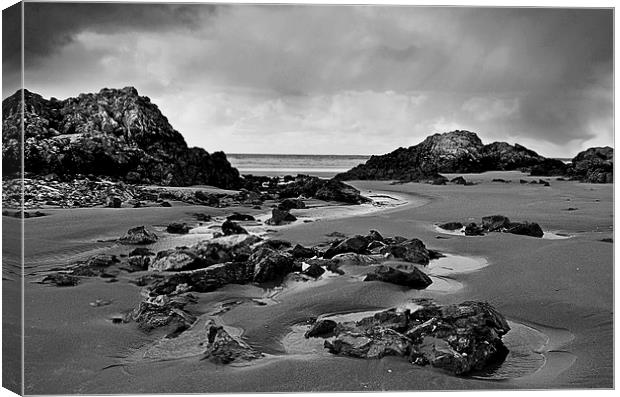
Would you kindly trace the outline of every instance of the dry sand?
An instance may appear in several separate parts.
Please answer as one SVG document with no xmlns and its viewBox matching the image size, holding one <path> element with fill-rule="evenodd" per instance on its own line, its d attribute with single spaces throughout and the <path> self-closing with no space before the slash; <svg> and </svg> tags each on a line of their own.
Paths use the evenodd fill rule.
<svg viewBox="0 0 620 397">
<path fill-rule="evenodd" d="M 160 231 L 171 221 L 191 221 L 190 212 L 208 212 L 222 216 L 236 210 L 176 205 L 171 208 L 55 210 L 48 217 L 26 219 L 26 252 L 25 331 L 26 393 L 150 393 L 373 390 L 404 390 L 609 388 L 613 386 L 613 245 L 599 240 L 613 237 L 613 186 L 551 180 L 551 187 L 519 184 L 519 179 L 531 179 L 516 171 L 464 176 L 477 186 L 409 184 L 391 185 L 386 182 L 355 181 L 351 183 L 361 189 L 406 199 L 410 203 L 376 212 L 353 212 L 350 217 L 327 216 L 319 210 L 307 214 L 309 221 L 278 229 L 271 236 L 310 245 L 328 241 L 327 233 L 363 234 L 374 228 L 383 234 L 420 238 L 430 248 L 456 256 L 431 269 L 436 286 L 425 291 L 409 291 L 394 285 L 379 282 L 361 283 L 361 268 L 346 267 L 347 275 L 303 283 L 291 282 L 279 289 L 231 285 L 214 292 L 200 295 L 200 302 L 190 309 L 202 313 L 219 313 L 219 320 L 242 333 L 245 340 L 268 356 L 245 366 L 217 366 L 194 357 L 158 361 L 141 359 L 161 334 L 143 334 L 132 324 L 115 325 L 109 318 L 134 307 L 140 300 L 139 289 L 122 276 L 119 282 L 110 284 L 101 279 L 85 279 L 78 287 L 61 288 L 31 283 L 41 277 L 40 270 L 61 265 L 97 252 L 123 253 L 123 249 L 108 240 L 119 237 L 129 228 L 143 223 Z M 400 358 L 364 360 L 333 356 L 298 335 L 310 318 L 336 313 L 378 310 L 395 306 L 416 297 L 431 297 L 442 303 L 455 303 L 466 300 L 487 300 L 512 322 L 514 331 L 505 336 L 513 351 L 504 366 L 487 377 L 455 377 L 431 368 L 414 366 Z M 435 223 L 475 220 L 490 214 L 503 214 L 515 221 L 537 221 L 544 230 L 571 236 L 566 239 L 553 240 L 495 233 L 477 238 L 438 233 Z M 18 230 L 18 223 L 8 219 L 2 224 L 5 235 Z M 93 307 L 88 304 L 100 298 L 113 300 L 109 306 Z M 178 242 L 172 235 L 157 244 L 164 246 Z M 4 279 L 4 289 L 15 290 L 15 281 Z M 511 179 L 512 183 L 494 183 L 493 178 Z M 459 263 L 458 256 L 469 258 L 469 262 Z"/>
</svg>

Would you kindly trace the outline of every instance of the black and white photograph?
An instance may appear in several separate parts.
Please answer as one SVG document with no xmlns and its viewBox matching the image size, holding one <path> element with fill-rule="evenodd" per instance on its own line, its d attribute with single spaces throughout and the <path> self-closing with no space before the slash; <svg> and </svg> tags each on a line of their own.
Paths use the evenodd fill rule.
<svg viewBox="0 0 620 397">
<path fill-rule="evenodd" d="M 23 1 L 2 6 L 2 387 L 19 395 L 86 395 L 280 393 L 614 390 L 614 114 L 614 5 L 589 5 L 368 3 L 276 3 L 128 1 Z"/>
</svg>

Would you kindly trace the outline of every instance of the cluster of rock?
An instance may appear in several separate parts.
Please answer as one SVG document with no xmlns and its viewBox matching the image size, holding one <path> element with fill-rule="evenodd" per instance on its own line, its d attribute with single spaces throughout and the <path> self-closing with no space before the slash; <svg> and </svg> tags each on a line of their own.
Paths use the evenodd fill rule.
<svg viewBox="0 0 620 397">
<path fill-rule="evenodd" d="M 502 336 L 511 330 L 505 318 L 490 305 L 486 303 L 469 301 L 454 305 L 439 306 L 429 301 L 418 301 L 421 307 L 412 311 L 408 309 L 401 311 L 394 309 L 382 311 L 358 321 L 338 322 L 328 319 L 317 320 L 306 333 L 306 337 L 319 337 L 326 338 L 324 345 L 332 354 L 369 359 L 376 359 L 388 356 L 406 357 L 411 363 L 419 365 L 429 365 L 446 370 L 458 376 L 480 370 L 490 365 L 503 362 L 509 351 L 502 341 Z"/>
<path fill-rule="evenodd" d="M 512 145 L 505 142 L 495 142 L 485 145 L 475 133 L 467 131 L 457 130 L 441 134 L 435 134 L 428 137 L 421 143 L 407 148 L 400 148 L 390 153 L 379 156 L 373 156 L 366 162 L 336 176 L 337 180 L 398 180 L 404 182 L 426 182 L 436 184 L 444 184 L 448 180 L 439 173 L 476 173 L 490 171 L 498 171 L 521 170 L 535 176 L 567 176 L 573 179 L 589 182 L 611 182 L 613 178 L 613 148 L 593 148 L 579 154 L 573 160 L 572 165 L 568 165 L 559 160 L 546 158 L 518 144 Z"/>
<path fill-rule="evenodd" d="M 128 87 L 121 89 L 103 89 L 95 94 L 81 94 L 77 97 L 64 100 L 47 99 L 26 90 L 20 90 L 3 101 L 3 123 L 2 146 L 3 175 L 11 175 L 20 172 L 22 148 L 20 144 L 22 137 L 22 109 L 24 130 L 23 137 L 24 171 L 38 175 L 54 174 L 70 178 L 78 174 L 91 174 L 138 184 L 155 184 L 181 186 L 205 184 L 226 188 L 237 188 L 242 183 L 238 171 L 231 166 L 223 152 L 208 153 L 201 148 L 189 148 L 180 133 L 173 129 L 166 118 L 148 97 L 140 96 L 134 87 Z"/>
<path fill-rule="evenodd" d="M 20 208 L 23 200 L 23 208 L 28 209 L 48 207 L 71 208 L 105 207 L 120 208 L 131 208 L 155 206 L 169 206 L 172 200 L 194 205 L 203 205 L 218 208 L 243 205 L 248 206 L 261 206 L 266 200 L 291 199 L 304 203 L 296 197 L 302 197 L 353 204 L 368 202 L 367 198 L 363 197 L 358 190 L 341 182 L 322 180 L 318 178 L 305 176 L 290 177 L 294 182 L 284 184 L 280 182 L 272 187 L 256 183 L 256 178 L 250 176 L 247 184 L 252 190 L 242 188 L 237 191 L 216 191 L 199 188 L 179 188 L 164 186 L 145 186 L 104 179 L 92 175 L 79 177 L 74 179 L 60 180 L 58 175 L 52 174 L 42 177 L 15 179 L 2 179 L 2 199 L 4 208 Z"/>
<path fill-rule="evenodd" d="M 201 313 L 193 311 L 191 305 L 197 302 L 195 293 L 209 292 L 228 284 L 282 282 L 293 276 L 292 280 L 310 281 L 319 277 L 327 271 L 343 274 L 342 266 L 349 264 L 365 266 L 372 265 L 364 281 L 383 281 L 418 289 L 425 288 L 433 281 L 419 269 L 441 254 L 428 249 L 418 238 L 384 237 L 374 229 L 366 235 L 342 236 L 325 245 L 306 247 L 283 240 L 265 240 L 247 233 L 233 234 L 199 242 L 189 247 L 179 247 L 154 253 L 144 246 L 157 241 L 157 236 L 142 226 L 130 229 L 118 242 L 141 245 L 123 258 L 101 254 L 73 264 L 46 277 L 42 282 L 64 287 L 77 285 L 81 277 L 100 277 L 114 279 L 120 270 L 143 272 L 133 281 L 143 288 L 144 299 L 116 322 L 133 322 L 146 333 L 157 328 L 167 330 L 166 338 L 176 338 L 189 330 L 200 333 L 202 358 L 220 364 L 258 359 L 262 354 L 212 320 L 199 329 Z M 388 310 L 356 322 L 337 323 L 327 319 L 318 320 L 307 332 L 305 336 L 329 338 L 324 345 L 334 354 L 365 358 L 378 358 L 390 355 L 407 357 L 412 363 L 443 368 L 457 374 L 464 374 L 481 368 L 504 357 L 507 351 L 500 339 L 509 329 L 503 317 L 487 304 L 478 302 L 466 302 L 459 305 L 439 306 L 424 300 L 415 311 Z M 232 214 L 231 219 L 247 219 L 241 214 Z M 173 226 L 174 230 L 182 229 L 183 224 Z M 294 205 L 288 201 L 283 207 Z"/>
<path fill-rule="evenodd" d="M 276 199 L 294 198 L 303 197 L 326 201 L 333 201 L 351 204 L 360 204 L 369 202 L 369 199 L 361 195 L 359 190 L 338 180 L 334 179 L 327 180 L 317 177 L 300 174 L 296 176 L 272 177 L 245 175 L 243 177 L 244 188 L 251 191 L 256 191 Z"/>
<path fill-rule="evenodd" d="M 459 222 L 450 222 L 438 225 L 442 229 L 451 231 L 464 229 L 465 236 L 482 236 L 489 232 L 499 232 L 530 236 L 539 238 L 543 237 L 544 233 L 542 229 L 538 223 L 528 222 L 511 222 L 506 216 L 500 215 L 492 215 L 483 217 L 481 225 L 471 222 L 467 224 L 463 224 Z"/>
</svg>

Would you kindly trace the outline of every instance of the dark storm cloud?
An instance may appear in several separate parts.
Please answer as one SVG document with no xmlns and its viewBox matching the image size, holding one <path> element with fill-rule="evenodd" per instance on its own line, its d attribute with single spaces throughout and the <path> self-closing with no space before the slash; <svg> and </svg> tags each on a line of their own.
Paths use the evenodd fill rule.
<svg viewBox="0 0 620 397">
<path fill-rule="evenodd" d="M 77 34 L 85 31 L 101 33 L 135 32 L 180 30 L 191 31 L 200 26 L 204 21 L 205 14 L 216 13 L 217 5 L 200 5 L 197 13 L 197 5 L 167 4 L 133 4 L 111 3 L 53 3 L 25 3 L 25 27 L 25 59 L 28 67 L 44 60 L 48 56 L 74 41 Z M 3 42 L 3 46 L 8 46 L 9 51 L 17 51 L 19 47 L 19 40 L 12 40 L 8 42 Z M 18 66 L 13 63 L 10 67 Z"/>
</svg>

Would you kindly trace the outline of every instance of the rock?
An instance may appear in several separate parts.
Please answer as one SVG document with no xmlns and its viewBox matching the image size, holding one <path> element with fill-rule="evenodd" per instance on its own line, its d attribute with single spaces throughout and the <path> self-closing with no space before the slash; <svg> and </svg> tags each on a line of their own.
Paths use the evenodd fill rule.
<svg viewBox="0 0 620 397">
<path fill-rule="evenodd" d="M 106 206 L 110 208 L 120 208 L 122 203 L 122 201 L 120 197 L 115 196 L 111 196 L 110 198 L 109 196 L 106 204 L 108 204 Z"/>
<path fill-rule="evenodd" d="M 350 204 L 358 204 L 370 202 L 369 198 L 364 197 L 360 194 L 359 190 L 336 179 L 326 180 L 317 177 L 304 175 L 298 175 L 293 181 L 277 188 L 273 188 L 273 192 L 278 193 L 281 198 L 294 198 L 299 197 L 314 198 L 319 200 L 340 202 Z"/>
<path fill-rule="evenodd" d="M 154 243 L 157 239 L 157 235 L 154 233 L 149 231 L 143 226 L 139 226 L 128 230 L 128 232 L 124 236 L 119 239 L 119 243 L 123 244 L 132 245 L 141 245 Z"/>
<path fill-rule="evenodd" d="M 457 176 L 459 177 L 456 177 L 449 181 L 452 183 L 460 185 L 467 185 L 467 181 L 461 176 Z"/>
<path fill-rule="evenodd" d="M 198 269 L 207 266 L 209 262 L 200 257 L 193 252 L 187 249 L 177 247 L 177 248 L 158 252 L 157 255 L 153 261 L 148 267 L 148 271 L 174 271 Z"/>
<path fill-rule="evenodd" d="M 248 232 L 242 227 L 238 224 L 229 220 L 226 220 L 221 226 L 223 234 L 226 236 L 230 235 L 239 234 L 248 234 Z"/>
<path fill-rule="evenodd" d="M 75 276 L 69 274 L 63 273 L 57 273 L 46 276 L 40 283 L 50 283 L 60 287 L 75 286 L 79 284 L 79 278 Z"/>
<path fill-rule="evenodd" d="M 272 217 L 266 221 L 267 224 L 276 226 L 296 221 L 298 219 L 288 212 L 277 208 L 272 209 Z"/>
<path fill-rule="evenodd" d="M 572 160 L 571 164 L 568 168 L 567 173 L 571 178 L 582 182 L 593 183 L 613 183 L 613 157 L 614 149 L 610 147 L 593 147 L 577 154 Z"/>
<path fill-rule="evenodd" d="M 430 301 L 420 301 L 421 308 L 412 312 L 408 310 L 401 312 L 392 309 L 381 312 L 356 322 L 337 323 L 335 326 L 329 325 L 329 332 L 336 335 L 332 341 L 326 340 L 325 347 L 333 354 L 370 359 L 380 358 L 386 356 L 401 356 L 418 365 L 429 365 L 447 370 L 457 375 L 463 375 L 502 362 L 509 353 L 501 339 L 510 329 L 504 317 L 488 304 L 483 302 L 464 302 L 458 305 L 437 306 Z"/>
<path fill-rule="evenodd" d="M 286 211 L 290 211 L 292 209 L 302 209 L 306 208 L 305 203 L 302 201 L 304 200 L 288 198 L 278 204 L 278 209 Z"/>
<path fill-rule="evenodd" d="M 355 266 L 367 266 L 379 263 L 379 260 L 375 257 L 370 255 L 351 253 L 342 253 L 334 256 L 331 260 L 338 264 L 338 266 L 346 265 Z"/>
<path fill-rule="evenodd" d="M 161 202 L 160 206 L 163 207 L 172 207 L 171 203 L 167 202 L 168 201 L 165 201 Z"/>
<path fill-rule="evenodd" d="M 539 182 L 539 184 L 544 185 L 542 186 L 549 187 L 550 185 L 551 184 L 547 181 L 540 179 Z"/>
<path fill-rule="evenodd" d="M 424 273 L 415 267 L 414 266 L 410 272 L 401 271 L 385 265 L 381 265 L 376 268 L 375 272 L 367 274 L 364 281 L 381 281 L 404 286 L 416 289 L 423 289 L 432 284 L 432 280 Z"/>
<path fill-rule="evenodd" d="M 450 222 L 446 223 L 438 225 L 439 228 L 446 230 L 455 231 L 453 230 L 458 230 L 462 229 L 464 225 L 462 223 L 458 222 Z"/>
<path fill-rule="evenodd" d="M 337 325 L 335 321 L 328 319 L 321 319 L 314 322 L 310 329 L 304 334 L 305 338 L 316 337 L 329 337 L 335 329 Z"/>
<path fill-rule="evenodd" d="M 397 243 L 388 245 L 381 249 L 380 253 L 384 255 L 387 258 L 392 259 L 396 259 L 424 265 L 428 265 L 430 259 L 428 251 L 422 241 L 414 238 Z"/>
<path fill-rule="evenodd" d="M 510 183 L 511 181 L 500 178 L 494 178 L 496 179 L 492 179 L 492 182 L 506 183 Z"/>
<path fill-rule="evenodd" d="M 483 236 L 484 234 L 484 229 L 476 224 L 477 223 L 470 223 L 465 227 L 465 231 L 464 231 L 466 236 Z"/>
<path fill-rule="evenodd" d="M 326 271 L 322 267 L 315 263 L 311 263 L 306 270 L 302 271 L 303 272 L 301 273 L 316 279 L 321 276 Z"/>
<path fill-rule="evenodd" d="M 456 130 L 442 134 L 435 134 L 428 137 L 422 142 L 417 145 L 406 148 L 400 148 L 388 154 L 380 156 L 372 156 L 365 164 L 361 164 L 346 172 L 335 176 L 340 180 L 356 180 L 360 179 L 383 180 L 392 180 L 421 182 L 438 178 L 438 173 L 473 173 L 498 170 L 508 170 L 529 169 L 539 165 L 547 168 L 560 166 L 557 161 L 547 159 L 528 149 L 518 144 L 513 145 L 503 142 L 494 142 L 485 146 L 474 132 Z M 436 183 L 441 183 L 439 178 Z"/>
<path fill-rule="evenodd" d="M 383 242 L 384 240 L 383 236 L 376 230 L 370 230 L 368 235 L 366 237 L 367 241 L 371 242 L 376 241 Z"/>
<path fill-rule="evenodd" d="M 194 300 L 190 295 L 178 295 L 173 297 L 169 297 L 165 295 L 159 295 L 140 302 L 137 308 L 130 312 L 125 317 L 125 321 L 133 321 L 137 323 L 140 329 L 147 332 L 159 327 L 170 326 L 176 329 L 180 327 L 187 328 L 193 324 L 196 320 L 194 316 L 184 310 L 185 306 Z"/>
<path fill-rule="evenodd" d="M 291 254 L 295 259 L 302 258 L 312 258 L 316 256 L 316 252 L 312 249 L 304 247 L 299 244 L 298 244 L 292 249 Z"/>
<path fill-rule="evenodd" d="M 379 241 L 375 240 L 376 241 L 372 241 L 368 244 L 367 249 L 371 254 L 379 254 L 380 252 L 386 245 L 383 241 Z"/>
<path fill-rule="evenodd" d="M 268 239 L 262 241 L 261 246 L 265 246 L 276 250 L 284 250 L 291 247 L 292 246 L 291 242 L 285 240 L 277 239 Z"/>
<path fill-rule="evenodd" d="M 148 97 L 140 96 L 134 87 L 126 87 L 122 89 L 102 89 L 98 93 L 84 94 L 63 100 L 52 99 L 48 100 L 27 90 L 19 90 L 13 95 L 3 100 L 3 175 L 13 174 L 18 171 L 22 151 L 19 144 L 23 110 L 24 131 L 28 131 L 28 137 L 24 141 L 24 165 L 30 174 L 42 176 L 57 174 L 52 180 L 76 177 L 80 175 L 105 176 L 116 178 L 132 184 L 153 184 L 181 186 L 198 185 L 209 185 L 232 189 L 240 187 L 241 179 L 237 170 L 232 167 L 222 152 L 209 153 L 199 148 L 189 148 L 182 135 L 173 128 L 155 104 Z"/>
<path fill-rule="evenodd" d="M 333 247 L 331 247 L 324 253 L 323 258 L 330 259 L 336 255 L 349 252 L 361 254 L 362 253 L 367 253 L 366 248 L 368 244 L 368 239 L 364 236 L 358 235 L 354 236 L 346 239 L 339 243 Z"/>
<path fill-rule="evenodd" d="M 234 234 L 236 235 L 224 236 L 199 242 L 189 247 L 189 250 L 204 260 L 210 265 L 227 262 L 241 262 L 246 261 L 252 253 L 252 246 L 262 240 L 261 238 L 253 235 L 245 234 Z"/>
<path fill-rule="evenodd" d="M 107 269 L 111 266 L 119 262 L 116 256 L 104 254 L 98 254 L 84 261 L 78 262 L 70 266 L 71 272 L 72 275 L 89 277 L 94 277 L 103 276 Z"/>
<path fill-rule="evenodd" d="M 535 165 L 530 168 L 530 176 L 549 176 L 566 175 L 568 167 L 563 161 L 556 159 L 544 159 L 544 160 Z"/>
<path fill-rule="evenodd" d="M 166 230 L 168 233 L 175 234 L 185 234 L 189 233 L 190 228 L 187 224 L 183 223 L 172 223 L 167 226 Z"/>
<path fill-rule="evenodd" d="M 488 231 L 501 231 L 509 226 L 510 220 L 506 217 L 502 215 L 493 215 L 489 216 L 482 217 L 482 228 Z"/>
<path fill-rule="evenodd" d="M 233 362 L 248 361 L 260 358 L 262 354 L 253 349 L 246 343 L 239 338 L 231 336 L 222 326 L 218 325 L 211 319 L 205 327 L 208 337 L 208 342 L 202 358 L 217 364 L 228 364 Z"/>
<path fill-rule="evenodd" d="M 255 221 L 255 219 L 253 216 L 245 214 L 241 214 L 237 212 L 233 213 L 233 214 L 228 216 L 227 219 L 229 221 Z"/>
<path fill-rule="evenodd" d="M 520 179 L 520 184 L 526 184 L 529 182 L 526 180 Z"/>
<path fill-rule="evenodd" d="M 248 260 L 248 263 L 254 266 L 254 272 L 253 281 L 260 283 L 278 280 L 282 278 L 293 271 L 294 263 L 291 255 L 265 247 L 261 247 L 252 254 Z"/>
<path fill-rule="evenodd" d="M 521 235 L 525 235 L 533 237 L 537 237 L 539 238 L 543 237 L 544 233 L 540 226 L 536 223 L 523 222 L 525 223 L 512 223 L 506 228 L 506 232 L 509 233 Z"/>
<path fill-rule="evenodd" d="M 434 176 L 431 182 L 432 185 L 446 185 L 448 179 L 440 175 L 437 176 Z"/>
</svg>

